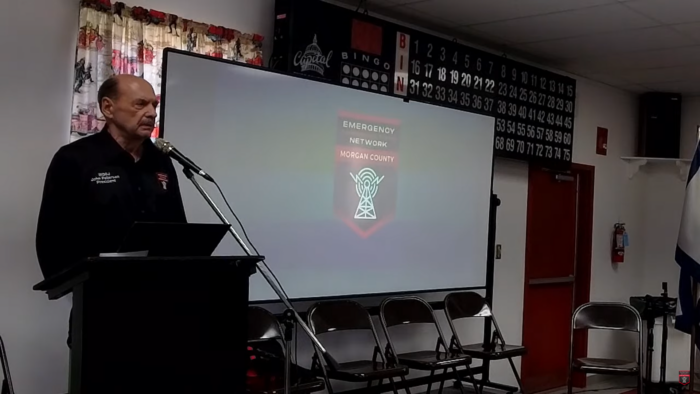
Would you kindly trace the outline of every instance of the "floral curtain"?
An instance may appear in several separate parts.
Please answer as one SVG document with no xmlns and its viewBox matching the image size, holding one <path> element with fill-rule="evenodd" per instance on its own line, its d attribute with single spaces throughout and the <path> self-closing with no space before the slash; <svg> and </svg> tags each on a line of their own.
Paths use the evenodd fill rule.
<svg viewBox="0 0 700 394">
<path fill-rule="evenodd" d="M 159 96 L 161 87 L 162 67 L 162 52 L 167 47 L 174 48 L 226 59 L 262 65 L 262 36 L 255 34 L 245 34 L 233 29 L 194 22 L 175 15 L 139 7 L 129 7 L 119 2 L 113 4 L 108 0 L 83 0 L 80 11 L 80 24 L 75 66 L 71 129 L 71 141 L 102 130 L 104 120 L 97 104 L 98 88 L 104 80 L 115 74 L 131 74 L 141 76 L 150 82 Z"/>
</svg>

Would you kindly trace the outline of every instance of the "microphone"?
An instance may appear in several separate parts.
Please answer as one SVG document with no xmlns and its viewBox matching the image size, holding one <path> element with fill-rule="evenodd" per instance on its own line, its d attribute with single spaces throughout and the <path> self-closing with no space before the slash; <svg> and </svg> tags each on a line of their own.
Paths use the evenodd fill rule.
<svg viewBox="0 0 700 394">
<path fill-rule="evenodd" d="M 213 183 L 214 183 L 214 179 L 193 162 L 185 156 L 178 150 L 169 142 L 161 138 L 157 138 L 154 143 L 155 147 L 164 153 L 180 163 L 183 167 L 192 171 L 203 177 L 205 179 Z"/>
</svg>

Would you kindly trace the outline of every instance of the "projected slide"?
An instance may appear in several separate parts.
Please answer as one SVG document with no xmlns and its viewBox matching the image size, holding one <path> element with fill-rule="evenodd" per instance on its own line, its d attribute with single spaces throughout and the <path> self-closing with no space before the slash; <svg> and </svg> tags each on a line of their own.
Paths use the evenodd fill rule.
<svg viewBox="0 0 700 394">
<path fill-rule="evenodd" d="M 494 125 L 491 118 L 317 82 L 172 52 L 166 62 L 163 136 L 218 181 L 254 243 L 292 298 L 302 298 L 408 292 L 485 286 Z M 217 222 L 216 216 L 190 183 L 182 175 L 179 180 L 189 222 Z M 251 276 L 250 300 L 272 300 L 277 297 L 259 274 Z M 218 248 L 216 255 L 239 255 L 243 253 L 230 236 Z M 224 209 L 215 187 L 201 183 Z"/>
<path fill-rule="evenodd" d="M 399 152 L 398 153 L 400 121 L 346 112 L 339 112 L 336 148 L 336 163 L 334 197 L 334 213 L 340 218 L 362 238 L 366 238 L 394 218 L 397 196 Z"/>
</svg>

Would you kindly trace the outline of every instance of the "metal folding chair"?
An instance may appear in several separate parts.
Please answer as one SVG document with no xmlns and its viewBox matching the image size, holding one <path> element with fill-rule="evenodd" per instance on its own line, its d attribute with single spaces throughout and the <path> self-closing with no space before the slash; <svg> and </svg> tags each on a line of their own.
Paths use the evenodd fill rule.
<svg viewBox="0 0 700 394">
<path fill-rule="evenodd" d="M 384 378 L 388 380 L 392 388 L 393 393 L 398 394 L 394 381 L 395 378 L 402 377 L 408 374 L 408 368 L 401 365 L 390 365 L 382 352 L 378 336 L 369 314 L 361 305 L 353 301 L 328 301 L 317 303 L 311 306 L 308 312 L 309 325 L 315 335 L 324 336 L 341 331 L 358 331 L 362 330 L 371 332 L 374 340 L 372 359 L 360 360 L 340 363 L 336 369 L 323 365 L 317 351 L 313 358 L 313 370 L 318 375 L 324 377 L 328 393 L 333 394 L 331 380 L 337 380 L 349 382 L 366 382 L 369 389 L 376 380 L 380 386 Z"/>
<path fill-rule="evenodd" d="M 479 383 L 482 390 L 484 386 L 488 386 L 511 392 L 519 391 L 524 393 L 521 379 L 513 361 L 513 357 L 521 357 L 526 354 L 526 348 L 520 345 L 506 344 L 500 329 L 492 312 L 486 301 L 480 294 L 473 292 L 458 292 L 448 294 L 445 298 L 445 313 L 453 335 L 450 342 L 450 349 L 458 351 L 470 356 L 475 359 L 481 359 L 485 363 L 496 360 L 507 359 L 518 384 L 517 388 L 491 382 L 487 376 L 483 376 Z M 493 341 L 489 343 L 480 343 L 463 345 L 454 324 L 454 321 L 474 317 L 486 319 L 490 329 L 492 324 L 495 329 Z"/>
<path fill-rule="evenodd" d="M 268 311 L 262 308 L 250 306 L 248 310 L 248 340 L 249 346 L 259 345 L 261 343 L 266 343 L 270 344 L 273 351 L 270 355 L 282 354 L 284 358 L 293 356 L 285 353 L 285 342 L 282 328 L 277 318 Z M 308 394 L 324 390 L 324 382 L 319 379 L 302 379 L 298 376 L 291 378 L 291 394 Z M 252 394 L 289 394 L 284 392 L 284 376 L 268 376 L 266 384 L 262 387 L 255 388 L 247 387 L 247 393 Z M 292 370 L 296 369 L 293 365 Z"/>
<path fill-rule="evenodd" d="M 642 359 L 642 320 L 637 310 L 628 304 L 607 302 L 592 302 L 582 305 L 576 309 L 572 317 L 569 357 L 569 370 L 567 382 L 568 394 L 572 394 L 573 386 L 572 376 L 574 372 L 614 375 L 637 375 L 637 394 L 642 394 L 642 371 L 641 367 Z M 574 332 L 578 330 L 608 330 L 637 332 L 637 361 L 605 358 L 580 358 L 574 359 L 573 352 Z"/>
<path fill-rule="evenodd" d="M 395 363 L 399 363 L 406 366 L 410 369 L 429 371 L 431 379 L 435 372 L 441 370 L 443 371 L 443 378 L 440 383 L 438 393 L 442 393 L 445 380 L 445 374 L 448 369 L 452 370 L 459 389 L 465 394 L 460 373 L 457 371 L 457 367 L 466 367 L 467 374 L 474 382 L 474 377 L 470 369 L 471 357 L 467 355 L 450 351 L 442 331 L 435 317 L 432 307 L 423 299 L 413 296 L 407 297 L 393 297 L 385 299 L 380 306 L 380 318 L 387 341 L 387 361 Z M 390 336 L 389 329 L 394 326 L 415 324 L 427 323 L 434 326 L 438 334 L 437 343 L 435 349 L 402 353 L 398 352 Z M 481 394 L 479 387 L 474 383 L 475 393 Z M 427 392 L 430 392 L 432 382 L 427 387 Z"/>
</svg>

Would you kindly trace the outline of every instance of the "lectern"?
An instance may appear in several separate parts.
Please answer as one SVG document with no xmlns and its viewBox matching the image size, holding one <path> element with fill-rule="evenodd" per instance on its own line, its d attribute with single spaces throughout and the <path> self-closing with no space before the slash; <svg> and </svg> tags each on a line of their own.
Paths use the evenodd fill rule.
<svg viewBox="0 0 700 394">
<path fill-rule="evenodd" d="M 247 363 L 246 341 L 249 276 L 255 272 L 255 265 L 263 257 L 122 257 L 86 259 L 67 270 L 36 285 L 35 290 L 45 291 L 53 301 L 73 293 L 72 332 L 73 336 L 70 360 L 70 394 L 155 393 L 186 393 L 229 394 L 245 392 L 246 367 Z"/>
</svg>

